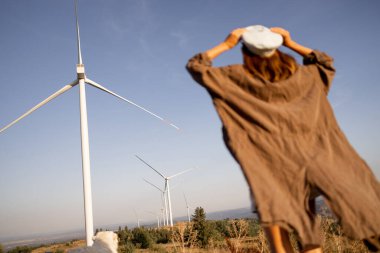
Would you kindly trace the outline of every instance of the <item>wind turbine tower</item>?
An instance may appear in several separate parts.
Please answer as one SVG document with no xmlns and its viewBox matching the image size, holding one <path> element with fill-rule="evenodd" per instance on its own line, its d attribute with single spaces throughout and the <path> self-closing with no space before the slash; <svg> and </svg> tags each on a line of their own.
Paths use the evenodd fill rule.
<svg viewBox="0 0 380 253">
<path fill-rule="evenodd" d="M 79 84 L 80 108 L 81 145 L 82 163 L 83 184 L 85 219 L 86 241 L 87 246 L 91 246 L 93 243 L 92 238 L 94 233 L 93 224 L 92 199 L 91 188 L 90 165 L 89 137 L 88 132 L 86 97 L 85 84 L 88 84 L 112 95 L 138 108 L 163 121 L 178 130 L 178 127 L 154 113 L 135 103 L 109 90 L 96 82 L 91 80 L 86 76 L 81 51 L 81 45 L 79 27 L 77 7 L 77 0 L 75 0 L 76 33 L 77 41 L 78 62 L 76 66 L 77 78 L 72 82 L 66 85 L 16 119 L 4 127 L 0 129 L 0 133 L 4 131 L 22 119 L 60 95 Z"/>
<path fill-rule="evenodd" d="M 188 222 L 190 223 L 191 219 L 190 218 L 190 208 L 193 208 L 189 206 L 188 203 L 185 193 L 183 193 L 184 198 L 185 200 L 187 211 Z"/>
<path fill-rule="evenodd" d="M 134 210 L 133 208 L 136 219 L 137 223 L 137 227 L 140 228 L 140 221 L 145 221 L 142 219 L 140 219 L 138 214 L 135 209 Z"/>
</svg>

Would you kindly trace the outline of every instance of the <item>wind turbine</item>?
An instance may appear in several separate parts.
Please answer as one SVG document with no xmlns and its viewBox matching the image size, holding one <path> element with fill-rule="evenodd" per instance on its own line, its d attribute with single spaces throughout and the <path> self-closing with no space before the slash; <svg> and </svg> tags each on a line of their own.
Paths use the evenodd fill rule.
<svg viewBox="0 0 380 253">
<path fill-rule="evenodd" d="M 165 194 L 165 190 L 162 190 L 157 186 L 145 179 L 143 179 L 144 181 L 152 186 L 161 192 L 161 197 L 163 209 L 161 209 L 162 211 L 162 215 L 164 223 L 164 226 L 168 225 L 168 221 L 167 216 L 168 218 L 167 202 Z"/>
<path fill-rule="evenodd" d="M 81 144 L 82 162 L 83 184 L 85 217 L 86 242 L 87 246 L 91 246 L 93 243 L 92 239 L 94 231 L 93 226 L 92 199 L 91 189 L 90 166 L 89 138 L 88 131 L 87 111 L 86 102 L 85 84 L 88 84 L 112 95 L 136 107 L 165 122 L 179 131 L 178 127 L 152 112 L 137 104 L 111 91 L 87 77 L 85 73 L 85 69 L 82 58 L 81 49 L 79 26 L 77 11 L 77 0 L 75 0 L 76 33 L 77 41 L 78 62 L 76 66 L 77 78 L 73 81 L 57 91 L 13 121 L 4 127 L 0 129 L 0 133 L 6 130 L 19 121 L 32 113 L 55 98 L 77 85 L 79 85 L 80 105 Z"/>
<path fill-rule="evenodd" d="M 145 221 L 142 219 L 140 219 L 135 209 L 133 209 L 134 211 L 135 217 L 136 215 L 137 223 L 137 227 L 140 228 L 140 221 Z"/>
<path fill-rule="evenodd" d="M 183 193 L 184 198 L 185 200 L 187 211 L 188 222 L 190 223 L 191 219 L 190 221 L 190 210 L 189 212 L 190 208 L 194 209 L 188 205 L 187 199 L 185 193 Z"/>
<path fill-rule="evenodd" d="M 170 189 L 170 187 L 169 180 L 177 176 L 187 172 L 194 169 L 191 168 L 171 176 L 165 176 L 157 170 L 155 169 L 141 158 L 139 156 L 135 155 L 137 158 L 145 164 L 152 169 L 158 174 L 165 180 L 165 189 L 167 196 L 168 202 L 169 218 L 170 222 L 170 226 L 173 227 L 173 221 L 171 204 Z"/>
</svg>

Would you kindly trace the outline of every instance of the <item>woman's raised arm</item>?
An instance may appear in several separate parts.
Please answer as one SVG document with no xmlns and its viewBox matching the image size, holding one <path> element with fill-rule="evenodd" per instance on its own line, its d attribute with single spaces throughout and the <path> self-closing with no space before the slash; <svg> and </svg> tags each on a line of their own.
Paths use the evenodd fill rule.
<svg viewBox="0 0 380 253">
<path fill-rule="evenodd" d="M 272 31 L 272 32 L 280 34 L 283 38 L 283 45 L 298 53 L 299 54 L 304 57 L 307 55 L 309 55 L 313 50 L 307 47 L 301 45 L 292 40 L 290 35 L 289 31 L 279 27 L 273 27 L 269 29 Z"/>
<path fill-rule="evenodd" d="M 241 37 L 246 30 L 245 28 L 239 28 L 234 30 L 233 30 L 229 35 L 223 42 L 216 46 L 210 49 L 205 52 L 210 59 L 211 61 L 222 53 L 231 49 L 236 46 L 239 42 L 241 38 Z"/>
</svg>

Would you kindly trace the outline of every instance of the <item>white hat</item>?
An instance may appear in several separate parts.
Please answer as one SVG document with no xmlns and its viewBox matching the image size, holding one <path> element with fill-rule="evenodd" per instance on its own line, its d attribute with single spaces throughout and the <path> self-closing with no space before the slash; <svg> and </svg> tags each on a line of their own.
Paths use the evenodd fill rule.
<svg viewBox="0 0 380 253">
<path fill-rule="evenodd" d="M 268 28 L 261 25 L 256 25 L 252 26 L 246 27 L 247 31 L 242 35 L 242 40 L 244 44 L 251 52 L 260 56 L 267 57 L 271 56 L 277 48 L 281 46 L 283 42 L 283 39 L 281 35 L 273 32 Z"/>
</svg>

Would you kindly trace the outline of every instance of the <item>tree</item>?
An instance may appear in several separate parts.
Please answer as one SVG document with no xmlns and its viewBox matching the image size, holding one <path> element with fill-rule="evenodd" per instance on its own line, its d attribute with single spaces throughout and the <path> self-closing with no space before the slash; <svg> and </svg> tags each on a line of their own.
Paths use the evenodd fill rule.
<svg viewBox="0 0 380 253">
<path fill-rule="evenodd" d="M 195 210 L 193 215 L 192 216 L 192 220 L 194 223 L 195 224 L 201 224 L 205 223 L 206 219 L 206 214 L 203 208 L 201 207 L 197 207 Z"/>
<path fill-rule="evenodd" d="M 193 229 L 198 232 L 197 233 L 197 240 L 201 247 L 206 247 L 209 243 L 210 236 L 212 235 L 211 230 L 212 230 L 210 226 L 206 221 L 206 214 L 203 208 L 201 207 L 197 207 L 194 212 L 193 216 L 192 214 Z"/>
<path fill-rule="evenodd" d="M 2 244 L 0 244 L 0 253 L 4 253 L 4 250 Z"/>
</svg>

